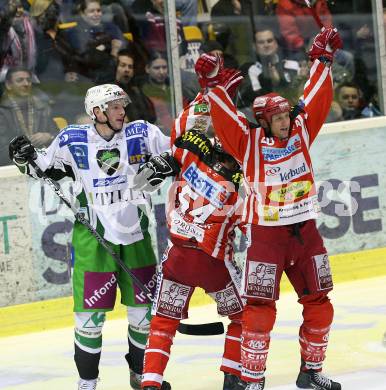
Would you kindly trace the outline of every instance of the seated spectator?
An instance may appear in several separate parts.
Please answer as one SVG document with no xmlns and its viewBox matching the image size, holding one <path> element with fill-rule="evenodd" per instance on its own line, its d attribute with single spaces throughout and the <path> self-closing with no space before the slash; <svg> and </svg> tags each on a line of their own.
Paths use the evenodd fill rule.
<svg viewBox="0 0 386 390">
<path fill-rule="evenodd" d="M 281 33 L 284 39 L 289 56 L 296 59 L 299 52 L 302 57 L 303 56 L 309 41 L 320 29 L 312 16 L 312 12 L 307 6 L 304 0 L 280 0 L 276 8 L 276 12 Z M 327 3 L 327 0 L 310 0 L 310 2 L 321 19 L 324 25 L 328 26 L 332 26 L 332 16 Z"/>
<path fill-rule="evenodd" d="M 141 12 L 141 15 L 136 15 L 140 31 L 140 36 L 149 52 L 152 51 L 167 52 L 166 41 L 166 35 L 164 13 L 164 0 L 151 0 L 151 7 L 147 8 L 145 12 Z M 180 57 L 186 53 L 187 46 L 181 21 L 177 18 L 177 30 L 179 51 Z"/>
<path fill-rule="evenodd" d="M 151 101 L 154 107 L 157 119 L 155 124 L 158 125 L 165 135 L 170 135 L 170 132 L 173 121 L 172 112 L 172 97 L 168 77 L 168 65 L 165 54 L 158 52 L 152 52 L 149 59 L 146 69 L 147 77 L 142 81 L 141 88 L 143 92 Z"/>
<path fill-rule="evenodd" d="M 87 77 L 96 83 L 103 83 L 109 80 L 113 77 L 115 70 L 115 58 L 118 52 L 123 46 L 125 42 L 121 31 L 112 23 L 103 21 L 101 5 L 99 0 L 80 0 L 78 8 L 79 14 L 76 20 L 78 24 L 67 32 L 68 41 L 78 55 L 82 57 L 82 61 L 79 65 L 79 71 L 83 76 Z"/>
<path fill-rule="evenodd" d="M 4 80 L 6 72 L 10 67 L 19 66 L 23 66 L 32 71 L 34 70 L 36 58 L 36 42 L 34 32 L 30 18 L 24 9 L 20 0 L 2 0 L 0 4 L 0 82 Z"/>
<path fill-rule="evenodd" d="M 329 121 L 349 120 L 368 117 L 379 116 L 380 114 L 379 110 L 371 103 L 367 105 L 363 100 L 363 95 L 359 87 L 355 83 L 349 82 L 340 84 L 335 90 L 337 101 L 332 107 L 329 117 Z M 339 107 L 336 104 L 337 103 Z"/>
<path fill-rule="evenodd" d="M 272 30 L 266 26 L 261 26 L 256 32 L 255 37 L 256 63 L 249 62 L 241 66 L 241 70 L 244 76 L 244 80 L 239 90 L 240 99 L 239 102 L 239 107 L 250 107 L 255 97 L 269 93 L 274 91 L 283 96 L 286 96 L 294 79 L 298 74 L 300 70 L 300 66 L 298 61 L 286 59 L 284 55 Z"/>
<path fill-rule="evenodd" d="M 48 105 L 33 93 L 32 88 L 32 73 L 25 67 L 15 67 L 9 69 L 6 75 L 5 86 L 5 92 L 2 97 L 0 103 L 0 145 L 7 145 L 14 136 L 27 135 L 35 147 L 45 147 L 49 145 L 54 138 L 54 135 L 57 131 L 55 124 L 52 119 L 51 112 Z M 10 162 L 6 153 L 0 153 L 0 165 L 8 165 L 12 162 Z"/>
<path fill-rule="evenodd" d="M 151 101 L 141 90 L 135 82 L 135 70 L 134 55 L 128 50 L 124 49 L 118 52 L 117 60 L 117 64 L 114 83 L 120 86 L 128 95 L 131 101 L 131 103 L 126 106 L 126 114 L 129 120 L 132 121 L 142 119 L 154 123 L 156 122 L 155 110 Z"/>
</svg>

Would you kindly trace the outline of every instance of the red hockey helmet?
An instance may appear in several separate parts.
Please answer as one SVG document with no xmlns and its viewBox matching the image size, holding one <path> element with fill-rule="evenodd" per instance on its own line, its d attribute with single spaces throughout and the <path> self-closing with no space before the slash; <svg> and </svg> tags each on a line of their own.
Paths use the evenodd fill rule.
<svg viewBox="0 0 386 390">
<path fill-rule="evenodd" d="M 270 93 L 265 95 L 256 97 L 253 103 L 253 110 L 256 120 L 262 119 L 266 120 L 269 125 L 272 119 L 273 115 L 290 111 L 290 105 L 288 100 L 275 93 Z"/>
</svg>

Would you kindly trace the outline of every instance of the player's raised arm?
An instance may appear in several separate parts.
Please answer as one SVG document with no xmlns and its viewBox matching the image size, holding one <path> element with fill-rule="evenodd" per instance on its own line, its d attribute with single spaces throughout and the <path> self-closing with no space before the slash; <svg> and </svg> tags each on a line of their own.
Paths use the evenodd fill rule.
<svg viewBox="0 0 386 390">
<path fill-rule="evenodd" d="M 309 51 L 309 57 L 312 62 L 309 78 L 305 85 L 302 101 L 304 105 L 303 108 L 307 115 L 308 130 L 311 144 L 320 130 L 329 112 L 333 97 L 333 83 L 331 69 L 334 53 L 343 46 L 341 38 L 338 32 L 335 28 L 323 28 L 319 34 L 317 34 Z"/>
</svg>

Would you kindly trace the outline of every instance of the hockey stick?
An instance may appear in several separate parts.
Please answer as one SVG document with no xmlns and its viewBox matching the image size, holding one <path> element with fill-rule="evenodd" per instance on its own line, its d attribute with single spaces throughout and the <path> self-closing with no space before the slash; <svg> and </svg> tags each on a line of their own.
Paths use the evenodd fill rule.
<svg viewBox="0 0 386 390">
<path fill-rule="evenodd" d="M 318 28 L 323 28 L 324 26 L 319 16 L 316 12 L 316 11 L 314 7 L 313 8 L 309 0 L 304 0 L 304 1 L 309 9 L 310 8 L 312 14 L 314 19 L 318 25 L 320 27 Z"/>
<path fill-rule="evenodd" d="M 88 229 L 91 234 L 95 237 L 98 242 L 109 254 L 113 259 L 131 278 L 137 286 L 146 296 L 151 302 L 154 299 L 151 292 L 148 287 L 141 282 L 138 278 L 126 265 L 114 251 L 103 237 L 96 231 L 85 217 L 83 213 L 79 212 L 71 202 L 66 197 L 61 190 L 60 185 L 55 181 L 48 177 L 31 158 L 28 162 L 34 169 L 36 173 L 44 182 L 48 184 L 55 193 L 63 202 L 73 212 L 75 219 Z M 224 334 L 223 322 L 213 322 L 215 323 L 199 324 L 186 324 L 180 323 L 178 329 L 181 334 L 196 335 L 200 335 L 202 336 Z"/>
</svg>

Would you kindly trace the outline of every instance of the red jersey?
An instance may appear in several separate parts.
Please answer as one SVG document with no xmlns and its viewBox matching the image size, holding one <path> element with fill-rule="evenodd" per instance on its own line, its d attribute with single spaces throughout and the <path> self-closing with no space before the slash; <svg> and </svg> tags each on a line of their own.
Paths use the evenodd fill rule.
<svg viewBox="0 0 386 390">
<path fill-rule="evenodd" d="M 291 224 L 318 217 L 319 207 L 309 149 L 320 129 L 329 111 L 333 96 L 331 69 L 320 61 L 315 60 L 310 71 L 310 77 L 305 86 L 303 98 L 304 111 L 297 115 L 293 121 L 289 138 L 281 141 L 276 137 L 266 137 L 263 128 L 250 129 L 245 116 L 237 110 L 223 87 L 214 87 L 207 96 L 209 102 L 213 125 L 224 149 L 232 155 L 242 163 L 245 181 L 247 188 L 247 198 L 244 205 L 243 218 L 244 222 L 270 226 Z"/>
<path fill-rule="evenodd" d="M 199 130 L 195 129 L 194 123 L 198 123 L 202 126 L 210 120 L 208 108 L 201 95 L 176 119 L 172 137 L 174 144 L 172 148 L 173 156 L 178 162 L 181 168 L 180 173 L 170 190 L 167 211 L 167 218 L 172 241 L 175 239 L 190 242 L 211 256 L 223 260 L 233 260 L 233 242 L 235 234 L 235 227 L 241 222 L 242 214 L 242 202 L 238 195 L 238 187 L 242 177 L 242 173 L 239 167 L 233 170 L 226 168 L 220 161 L 221 153 L 216 152 L 210 140 Z M 181 135 L 176 138 L 177 133 Z M 187 122 L 190 126 L 186 127 Z M 182 122 L 185 126 L 181 126 Z"/>
</svg>

